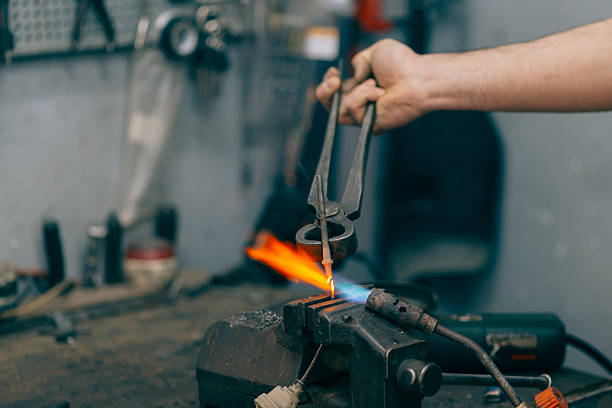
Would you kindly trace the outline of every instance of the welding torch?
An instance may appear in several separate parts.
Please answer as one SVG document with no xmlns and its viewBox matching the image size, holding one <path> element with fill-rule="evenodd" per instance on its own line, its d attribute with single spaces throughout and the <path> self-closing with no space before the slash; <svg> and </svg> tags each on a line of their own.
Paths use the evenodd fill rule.
<svg viewBox="0 0 612 408">
<path fill-rule="evenodd" d="M 416 329 L 425 333 L 438 335 L 460 344 L 473 351 L 476 356 L 506 395 L 508 399 L 514 407 L 523 408 L 528 407 L 527 403 L 523 401 L 508 380 L 501 372 L 491 358 L 481 346 L 471 339 L 440 324 L 438 320 L 418 307 L 407 303 L 382 289 L 375 288 L 370 291 L 366 301 L 366 308 L 403 328 L 410 329 Z M 556 389 L 549 388 L 550 392 L 554 392 L 555 397 L 563 398 Z"/>
</svg>

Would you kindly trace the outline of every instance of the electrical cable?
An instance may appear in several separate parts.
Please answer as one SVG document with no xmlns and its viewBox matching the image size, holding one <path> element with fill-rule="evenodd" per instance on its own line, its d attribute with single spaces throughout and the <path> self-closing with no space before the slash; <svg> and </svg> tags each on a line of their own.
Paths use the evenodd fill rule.
<svg viewBox="0 0 612 408">
<path fill-rule="evenodd" d="M 319 345 L 315 354 L 312 360 L 303 375 L 299 380 L 302 384 L 304 384 L 306 379 L 310 373 L 314 366 L 316 362 L 317 361 L 323 346 L 324 345 L 320 344 Z"/>
<path fill-rule="evenodd" d="M 570 334 L 566 334 L 566 343 L 581 351 L 585 354 L 589 356 L 611 375 L 612 375 L 612 362 L 607 356 L 590 344 L 584 340 L 574 335 Z"/>
<path fill-rule="evenodd" d="M 8 297 L 3 298 L 2 302 L 0 305 L 0 316 L 7 311 L 15 309 L 19 304 L 28 294 L 28 288 L 22 290 L 19 286 L 19 283 L 17 283 L 17 290 L 10 300 L 11 301 L 7 301 Z"/>
<path fill-rule="evenodd" d="M 504 376 L 484 349 L 471 339 L 444 326 L 437 323 L 434 333 L 460 344 L 474 352 L 476 356 L 498 383 L 514 407 L 521 406 L 522 402 L 518 394 Z"/>
<path fill-rule="evenodd" d="M 65 279 L 58 283 L 47 291 L 32 301 L 0 314 L 0 318 L 19 317 L 34 312 L 45 305 L 58 296 L 71 286 L 72 286 L 73 282 Z"/>
</svg>

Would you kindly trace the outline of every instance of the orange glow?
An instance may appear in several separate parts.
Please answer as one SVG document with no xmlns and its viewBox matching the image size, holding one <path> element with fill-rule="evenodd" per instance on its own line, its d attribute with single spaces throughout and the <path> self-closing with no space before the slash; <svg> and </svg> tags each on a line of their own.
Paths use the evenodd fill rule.
<svg viewBox="0 0 612 408">
<path fill-rule="evenodd" d="M 327 277 L 319 265 L 304 255 L 299 254 L 293 244 L 282 242 L 266 231 L 258 234 L 253 247 L 247 248 L 247 255 L 251 258 L 267 265 L 290 280 L 307 283 L 331 293 L 333 298 L 334 288 L 333 280 Z"/>
</svg>

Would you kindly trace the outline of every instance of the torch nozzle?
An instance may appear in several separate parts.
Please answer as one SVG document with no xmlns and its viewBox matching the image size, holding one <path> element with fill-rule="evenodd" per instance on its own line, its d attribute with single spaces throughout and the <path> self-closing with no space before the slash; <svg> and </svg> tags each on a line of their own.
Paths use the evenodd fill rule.
<svg viewBox="0 0 612 408">
<path fill-rule="evenodd" d="M 409 329 L 417 329 L 425 332 L 429 334 L 433 333 L 438 323 L 437 319 L 429 315 L 423 309 L 407 303 L 382 289 L 375 288 L 371 290 L 366 302 L 366 308 L 378 314 L 404 328 Z"/>
</svg>

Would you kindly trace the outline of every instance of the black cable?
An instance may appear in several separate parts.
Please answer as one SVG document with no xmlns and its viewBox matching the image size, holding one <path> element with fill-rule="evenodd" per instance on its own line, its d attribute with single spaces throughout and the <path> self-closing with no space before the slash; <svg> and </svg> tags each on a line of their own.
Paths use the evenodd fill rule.
<svg viewBox="0 0 612 408">
<path fill-rule="evenodd" d="M 441 336 L 456 342 L 473 351 L 477 357 L 485 367 L 490 374 L 494 377 L 514 407 L 519 407 L 522 403 L 520 397 L 489 356 L 484 349 L 471 339 L 442 325 L 438 324 L 435 329 L 435 333 Z"/>
<path fill-rule="evenodd" d="M 318 359 L 319 356 L 322 350 L 323 345 L 319 344 L 315 354 L 308 367 L 302 376 L 299 380 L 302 384 L 304 384 L 306 379 L 310 373 Z"/>
<path fill-rule="evenodd" d="M 584 340 L 574 335 L 570 334 L 566 334 L 566 343 L 572 346 L 581 351 L 589 356 L 594 360 L 604 369 L 608 372 L 608 374 L 612 375 L 612 361 L 605 355 L 600 351 L 590 344 Z"/>
</svg>

